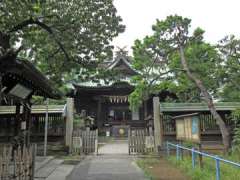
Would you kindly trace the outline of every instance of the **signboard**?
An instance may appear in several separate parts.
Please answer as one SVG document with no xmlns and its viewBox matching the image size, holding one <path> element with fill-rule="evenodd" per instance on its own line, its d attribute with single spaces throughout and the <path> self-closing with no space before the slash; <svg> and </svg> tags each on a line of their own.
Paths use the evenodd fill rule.
<svg viewBox="0 0 240 180">
<path fill-rule="evenodd" d="M 200 131 L 199 118 L 197 113 L 193 114 L 190 114 L 178 116 L 174 117 L 174 118 L 176 121 L 176 136 L 177 140 L 182 140 L 187 141 L 200 143 Z"/>
<path fill-rule="evenodd" d="M 24 86 L 20 84 L 18 84 L 12 88 L 9 93 L 9 94 L 20 98 L 25 99 L 32 93 L 32 90 L 27 88 L 27 87 Z"/>
<path fill-rule="evenodd" d="M 177 135 L 177 139 L 183 139 L 185 136 L 184 121 L 184 119 L 178 119 L 180 120 L 176 121 L 176 130 L 177 134 L 175 135 Z"/>
</svg>

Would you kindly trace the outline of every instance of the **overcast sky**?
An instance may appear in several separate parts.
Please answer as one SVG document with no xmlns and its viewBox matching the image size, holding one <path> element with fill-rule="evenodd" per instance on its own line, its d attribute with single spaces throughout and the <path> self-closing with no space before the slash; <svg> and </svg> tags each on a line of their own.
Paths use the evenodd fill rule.
<svg viewBox="0 0 240 180">
<path fill-rule="evenodd" d="M 192 29 L 199 27 L 203 28 L 206 32 L 205 35 L 205 39 L 210 42 L 215 43 L 226 35 L 231 34 L 240 35 L 240 0 L 114 0 L 114 3 L 118 11 L 118 15 L 119 15 L 123 18 L 123 22 L 126 26 L 126 31 L 113 40 L 113 45 L 121 47 L 127 46 L 127 49 L 130 50 L 133 44 L 135 39 L 141 39 L 147 35 L 152 34 L 151 26 L 155 23 L 157 18 L 161 20 L 161 19 L 165 19 L 167 15 L 175 14 L 183 16 L 192 19 Z"/>
</svg>

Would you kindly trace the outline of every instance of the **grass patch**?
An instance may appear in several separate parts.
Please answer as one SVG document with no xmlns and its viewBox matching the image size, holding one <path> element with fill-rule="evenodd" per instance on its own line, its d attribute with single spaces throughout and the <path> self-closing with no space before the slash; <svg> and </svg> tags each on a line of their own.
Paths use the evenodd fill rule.
<svg viewBox="0 0 240 180">
<path fill-rule="evenodd" d="M 176 158 L 176 156 L 170 156 L 168 159 L 172 164 L 179 168 L 190 177 L 191 177 L 192 180 L 215 180 L 216 178 L 215 164 L 215 160 L 208 158 L 203 157 L 203 168 L 201 169 L 197 163 L 198 163 L 196 160 L 196 166 L 193 170 L 192 165 L 191 157 L 185 157 L 181 160 L 177 161 Z M 239 180 L 240 178 L 240 169 L 237 167 L 233 166 L 229 164 L 226 164 L 222 162 L 220 162 L 220 178 L 223 180 Z M 226 159 L 233 159 L 230 157 Z"/>
<path fill-rule="evenodd" d="M 159 159 L 155 158 L 147 157 L 145 158 L 137 159 L 136 162 L 139 167 L 143 170 L 146 178 L 150 180 L 152 180 L 157 179 L 151 174 L 150 169 L 152 169 L 153 166 L 159 163 Z"/>
</svg>

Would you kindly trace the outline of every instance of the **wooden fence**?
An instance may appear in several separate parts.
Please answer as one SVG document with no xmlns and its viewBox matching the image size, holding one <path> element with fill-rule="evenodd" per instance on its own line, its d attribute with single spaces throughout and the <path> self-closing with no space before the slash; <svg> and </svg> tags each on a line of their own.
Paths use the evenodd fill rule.
<svg viewBox="0 0 240 180">
<path fill-rule="evenodd" d="M 129 154 L 143 154 L 149 152 L 153 152 L 154 150 L 154 136 L 151 134 L 145 129 L 134 129 L 136 130 L 129 129 L 128 134 L 128 144 Z"/>
<path fill-rule="evenodd" d="M 36 149 L 36 145 L 32 145 L 28 148 L 24 147 L 22 148 L 20 147 L 14 151 L 12 147 L 3 147 L 3 151 L 0 155 L 0 180 L 33 180 L 34 178 L 35 159 Z"/>
<path fill-rule="evenodd" d="M 220 133 L 219 128 L 219 126 L 218 126 L 216 121 L 211 114 L 201 114 L 201 112 L 199 116 L 200 122 L 200 126 L 201 132 L 206 132 L 206 131 L 210 133 L 212 132 L 216 132 L 217 129 Z M 159 116 L 162 118 L 163 126 L 163 132 L 165 135 L 174 134 L 176 133 L 176 128 L 175 121 L 171 118 L 176 115 L 162 114 Z M 235 122 L 232 120 L 229 114 L 222 114 L 222 117 L 227 126 L 231 131 L 236 126 Z"/>
<path fill-rule="evenodd" d="M 49 113 L 48 120 L 48 135 L 51 136 L 64 136 L 65 134 L 65 125 L 64 118 L 61 113 Z M 0 115 L 0 136 L 3 137 L 10 137 L 14 136 L 14 130 L 16 119 L 15 114 L 6 114 L 8 115 L 3 114 L 5 115 Z M 31 136 L 36 136 L 36 137 L 40 136 L 44 136 L 45 120 L 46 115 L 43 113 L 39 114 L 32 114 L 31 117 Z"/>
<path fill-rule="evenodd" d="M 87 130 L 77 130 L 73 132 L 72 143 L 72 153 L 75 154 L 89 154 L 93 153 L 97 154 L 98 148 L 98 130 L 91 130 L 93 131 Z"/>
</svg>

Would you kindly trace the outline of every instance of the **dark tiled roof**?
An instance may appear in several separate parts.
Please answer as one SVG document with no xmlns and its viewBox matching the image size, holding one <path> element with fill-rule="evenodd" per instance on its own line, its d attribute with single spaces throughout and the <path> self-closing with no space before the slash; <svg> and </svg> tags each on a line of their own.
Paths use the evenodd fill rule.
<svg viewBox="0 0 240 180">
<path fill-rule="evenodd" d="M 18 83 L 20 83 L 25 86 L 33 90 L 35 95 L 51 98 L 55 99 L 59 99 L 61 98 L 61 94 L 58 90 L 54 88 L 53 84 L 38 70 L 33 64 L 26 60 L 18 59 L 2 59 L 0 62 L 0 73 L 2 74 L 3 78 L 3 85 L 7 87 L 7 88 L 11 88 L 17 84 Z"/>
</svg>

